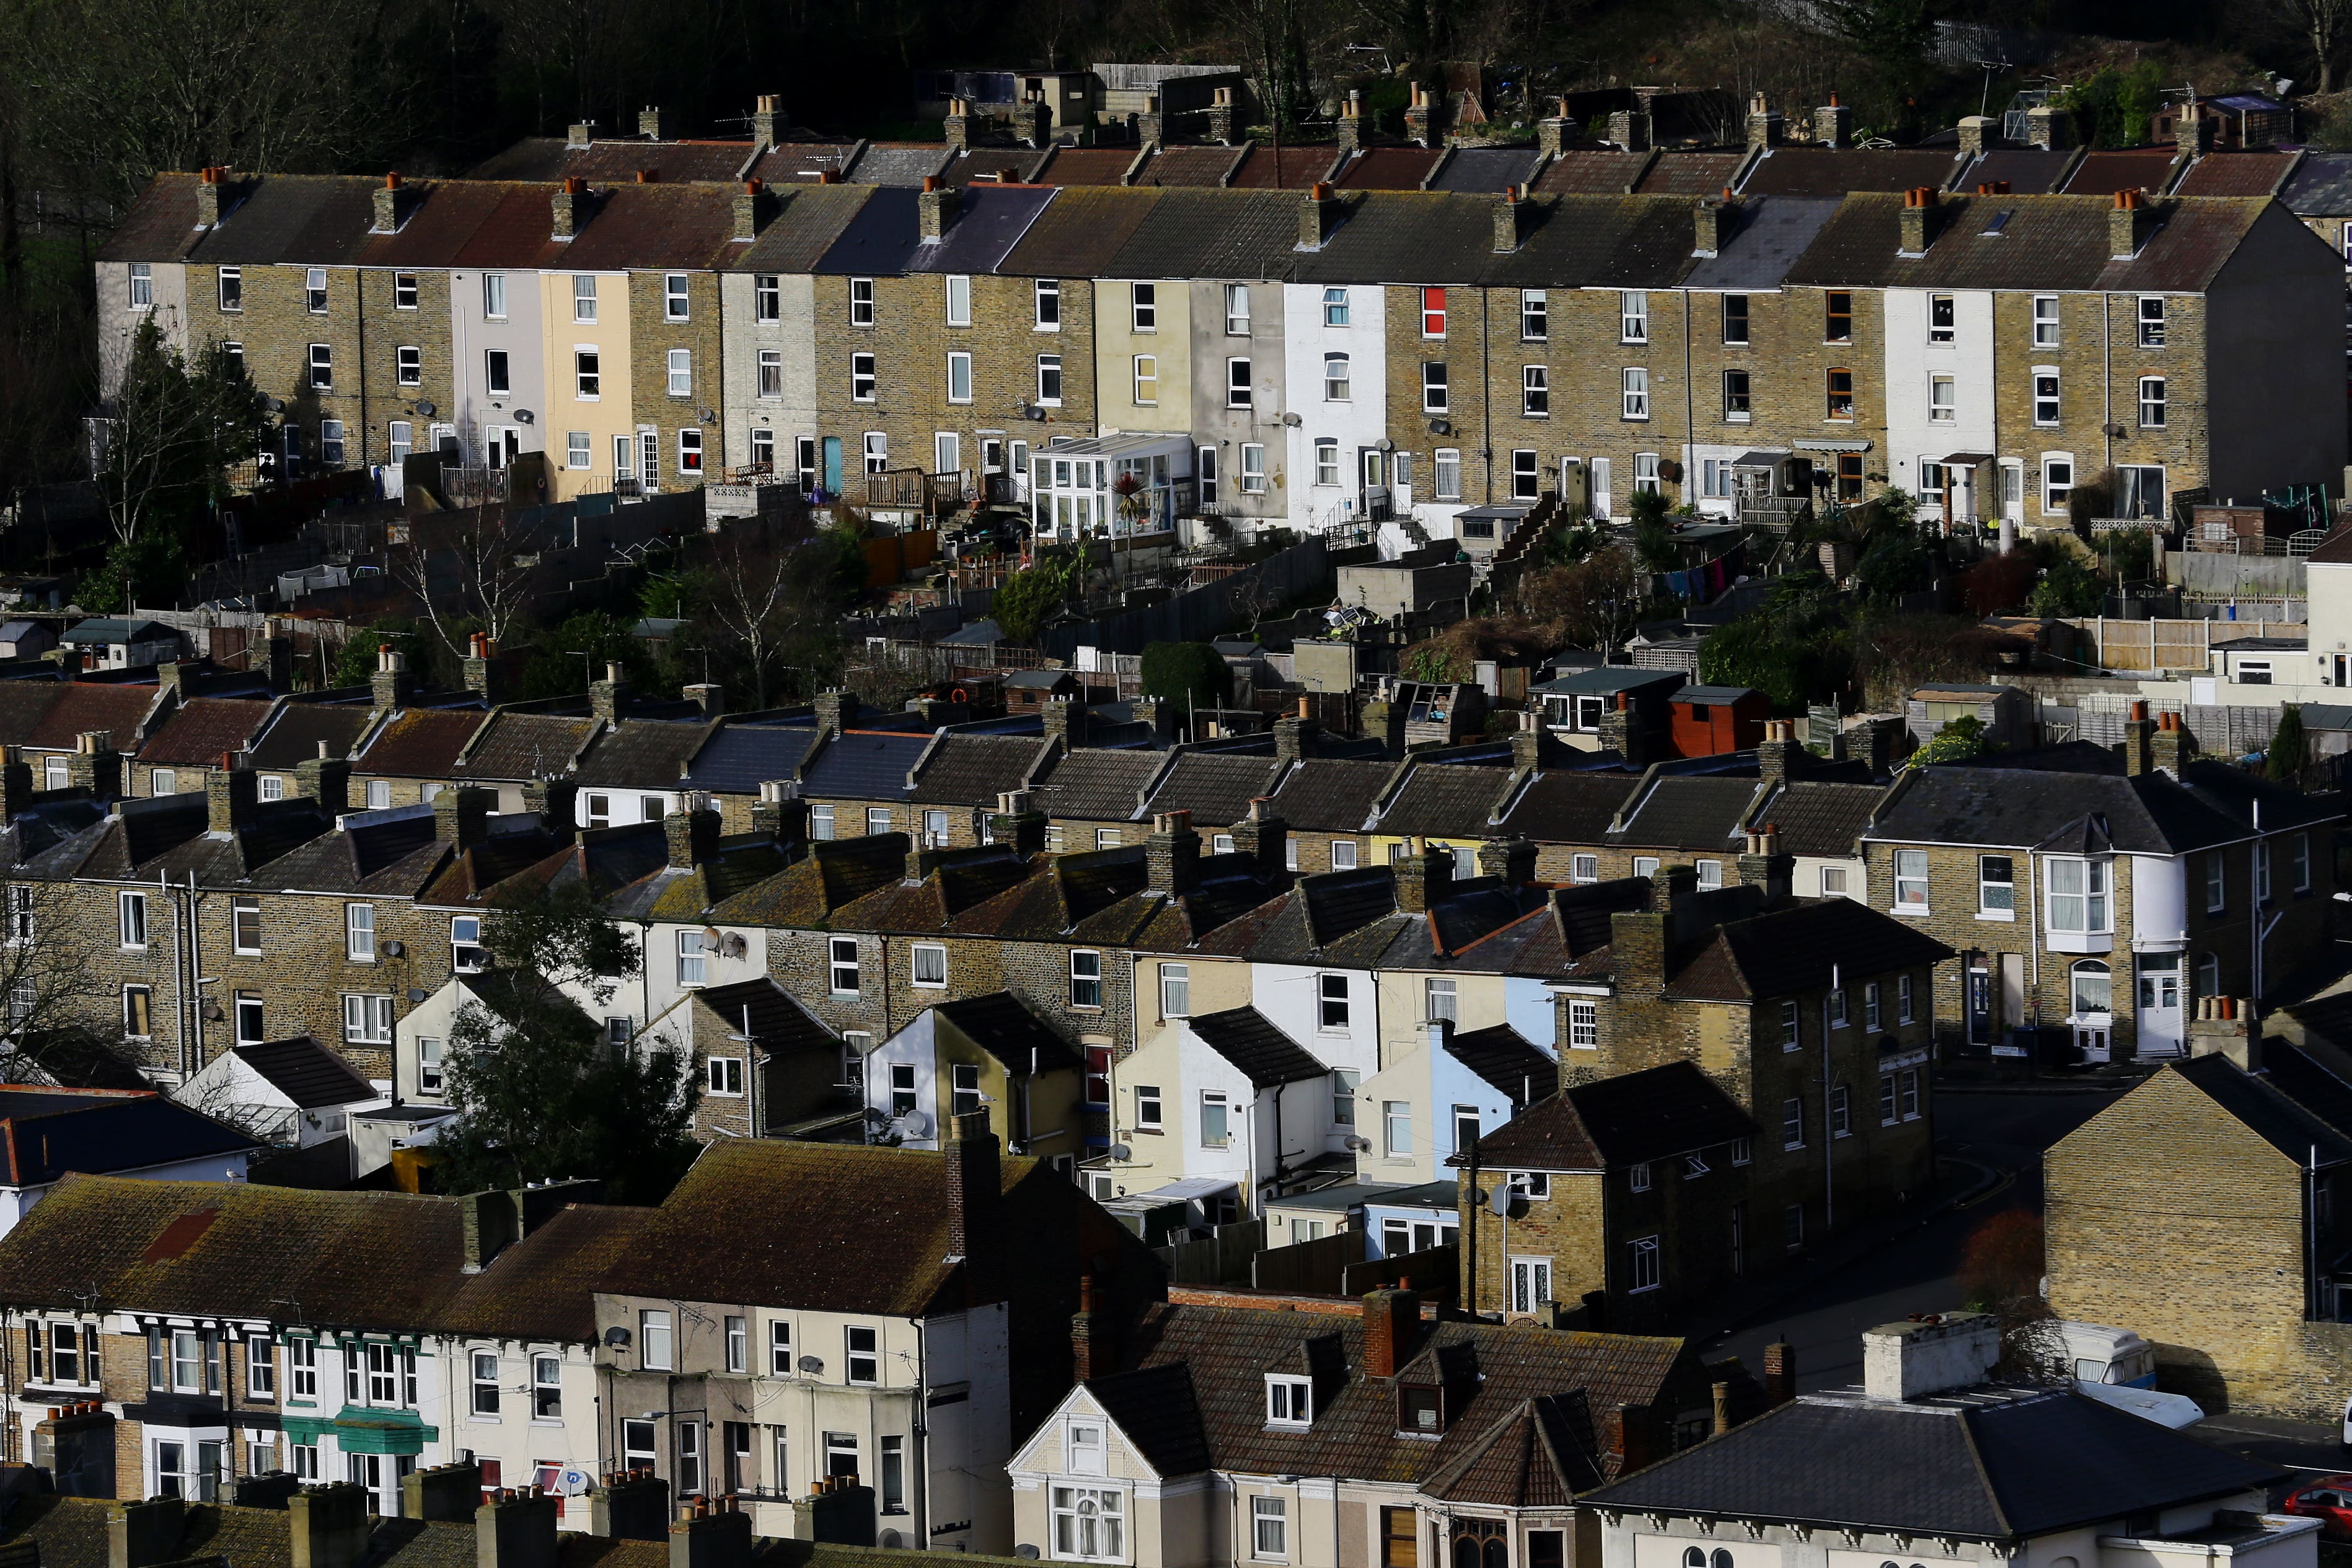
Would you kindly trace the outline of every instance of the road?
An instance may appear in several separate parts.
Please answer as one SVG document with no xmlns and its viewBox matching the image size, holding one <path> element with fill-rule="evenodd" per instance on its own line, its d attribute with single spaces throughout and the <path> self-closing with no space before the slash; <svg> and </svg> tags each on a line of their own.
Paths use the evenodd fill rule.
<svg viewBox="0 0 2352 1568">
<path fill-rule="evenodd" d="M 2006 1092 L 1939 1087 L 1937 1092 L 1937 1154 L 1996 1172 L 1997 1184 L 1979 1197 L 1901 1231 L 1878 1248 L 1801 1287 L 1759 1319 L 1704 1344 L 1702 1352 L 1710 1360 L 1735 1353 L 1750 1371 L 1760 1373 L 1765 1344 L 1783 1337 L 1796 1347 L 1799 1387 L 1804 1391 L 1858 1384 L 1862 1380 L 1861 1334 L 1868 1328 L 1917 1312 L 1948 1310 L 1963 1304 L 1956 1272 L 1968 1237 L 1988 1216 L 2016 1205 L 2040 1209 L 2042 1152 L 2116 1099 L 2109 1089 Z M 2325 1428 L 2223 1413 L 2191 1430 L 2206 1440 L 2304 1475 L 2352 1472 L 2352 1452 Z"/>
<path fill-rule="evenodd" d="M 1800 1390 L 1852 1385 L 1861 1382 L 1861 1334 L 1868 1328 L 1919 1312 L 1950 1310 L 1963 1305 L 1956 1272 L 1968 1237 L 1988 1216 L 2011 1205 L 2040 1206 L 2042 1152 L 2115 1100 L 2109 1089 L 2004 1092 L 1938 1088 L 1936 1098 L 1938 1156 L 1990 1168 L 2000 1174 L 2000 1185 L 1964 1206 L 1946 1210 L 1897 1235 L 1884 1247 L 1796 1290 L 1765 1317 L 1703 1347 L 1710 1360 L 1729 1352 L 1760 1374 L 1764 1345 L 1783 1336 L 1796 1348 Z"/>
</svg>

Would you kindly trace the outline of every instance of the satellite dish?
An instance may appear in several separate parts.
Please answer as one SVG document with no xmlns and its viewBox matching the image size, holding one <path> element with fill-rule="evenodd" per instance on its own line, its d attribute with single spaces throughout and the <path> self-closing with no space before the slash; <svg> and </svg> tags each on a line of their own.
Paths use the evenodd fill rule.
<svg viewBox="0 0 2352 1568">
<path fill-rule="evenodd" d="M 629 1344 L 631 1338 L 631 1331 L 625 1327 L 616 1325 L 606 1330 L 604 1336 L 604 1342 L 606 1346 L 616 1349 Z"/>
<path fill-rule="evenodd" d="M 800 1371 L 812 1374 L 822 1373 L 824 1363 L 821 1357 L 811 1354 L 801 1356 L 796 1363 Z"/>
<path fill-rule="evenodd" d="M 1489 1205 L 1493 1213 L 1505 1219 L 1512 1217 L 1517 1201 L 1521 1195 L 1517 1189 L 1507 1184 L 1496 1188 L 1490 1197 Z"/>
<path fill-rule="evenodd" d="M 907 1112 L 895 1119 L 890 1125 L 893 1131 L 903 1138 L 920 1138 L 926 1136 L 931 1129 L 931 1119 L 917 1109 Z"/>
<path fill-rule="evenodd" d="M 877 1543 L 884 1548 L 898 1548 L 903 1544 L 903 1537 L 900 1532 L 895 1530 L 884 1530 L 877 1537 Z"/>
<path fill-rule="evenodd" d="M 1343 1141 L 1344 1147 L 1351 1152 L 1368 1152 L 1371 1147 L 1370 1140 L 1359 1134 L 1349 1134 Z"/>
<path fill-rule="evenodd" d="M 1115 1162 L 1127 1162 L 1132 1158 L 1131 1147 L 1124 1143 L 1113 1143 L 1107 1151 L 1108 1157 Z"/>
<path fill-rule="evenodd" d="M 1035 1545 L 1029 1543 L 1021 1543 L 1016 1546 L 1015 1554 L 1023 1559 L 1034 1561 L 1038 1559 L 1040 1555 L 1039 1550 Z"/>
</svg>

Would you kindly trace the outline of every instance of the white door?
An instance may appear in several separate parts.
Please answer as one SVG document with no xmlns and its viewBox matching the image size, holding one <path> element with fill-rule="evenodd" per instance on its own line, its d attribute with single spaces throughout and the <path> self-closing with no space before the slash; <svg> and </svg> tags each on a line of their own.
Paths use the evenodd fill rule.
<svg viewBox="0 0 2352 1568">
<path fill-rule="evenodd" d="M 2004 521 L 2015 523 L 2023 521 L 2023 471 L 2021 463 L 2005 459 L 2000 466 L 2000 517 Z"/>
<path fill-rule="evenodd" d="M 638 477 L 642 484 L 649 490 L 657 486 L 659 479 L 660 438 L 658 432 L 641 428 L 638 437 L 640 465 Z"/>
<path fill-rule="evenodd" d="M 2179 954 L 2142 954 L 2137 961 L 2137 1056 L 2144 1058 L 2180 1055 L 2183 1037 L 2180 988 L 2180 962 Z"/>
<path fill-rule="evenodd" d="M 2081 1050 L 2084 1062 L 2095 1065 L 2106 1064 L 2110 1059 L 2110 1029 L 2105 1025 L 2078 1023 L 2074 1027 L 2074 1042 Z"/>
<path fill-rule="evenodd" d="M 624 489 L 633 478 L 636 463 L 635 437 L 624 435 L 614 437 L 614 475 L 616 489 Z"/>
<path fill-rule="evenodd" d="M 1511 1312 L 1529 1313 L 1538 1310 L 1542 1303 L 1551 1300 L 1551 1259 L 1524 1258 L 1511 1259 Z"/>
<path fill-rule="evenodd" d="M 1608 520 L 1613 516 L 1612 505 L 1612 458 L 1595 457 L 1589 465 L 1591 483 L 1591 515 L 1596 520 Z"/>
</svg>

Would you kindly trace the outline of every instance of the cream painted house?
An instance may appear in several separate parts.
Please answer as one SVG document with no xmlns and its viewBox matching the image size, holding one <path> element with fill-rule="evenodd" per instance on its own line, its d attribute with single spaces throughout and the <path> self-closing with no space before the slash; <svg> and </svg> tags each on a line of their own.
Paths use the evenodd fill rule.
<svg viewBox="0 0 2352 1568">
<path fill-rule="evenodd" d="M 660 431 L 650 423 L 640 428 L 633 415 L 629 277 L 625 271 L 588 272 L 549 271 L 539 275 L 546 388 L 544 420 L 549 427 L 587 436 L 590 464 L 586 470 L 569 467 L 568 457 L 554 458 L 555 500 L 570 500 L 592 490 L 609 488 L 616 477 L 635 477 L 649 489 L 660 481 L 666 460 Z"/>
</svg>

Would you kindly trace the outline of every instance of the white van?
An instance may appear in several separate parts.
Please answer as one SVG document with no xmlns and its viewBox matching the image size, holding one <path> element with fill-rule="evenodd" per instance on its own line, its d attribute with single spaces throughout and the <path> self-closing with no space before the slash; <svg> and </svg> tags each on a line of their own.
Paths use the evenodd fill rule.
<svg viewBox="0 0 2352 1568">
<path fill-rule="evenodd" d="M 2154 1389 L 2157 1380 L 2154 1349 L 2136 1331 L 2079 1321 L 2062 1321 L 2057 1325 L 2074 1376 L 2079 1383 Z"/>
</svg>

